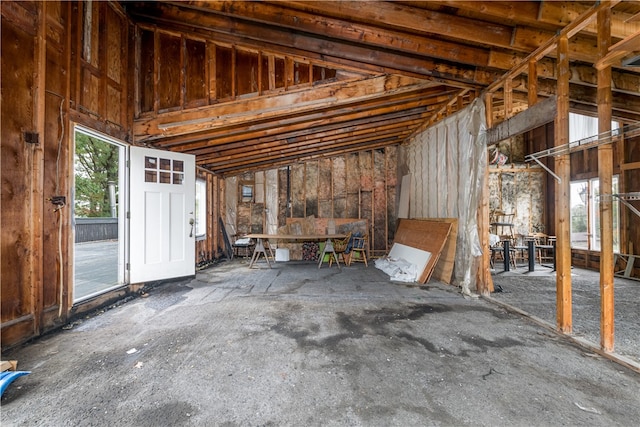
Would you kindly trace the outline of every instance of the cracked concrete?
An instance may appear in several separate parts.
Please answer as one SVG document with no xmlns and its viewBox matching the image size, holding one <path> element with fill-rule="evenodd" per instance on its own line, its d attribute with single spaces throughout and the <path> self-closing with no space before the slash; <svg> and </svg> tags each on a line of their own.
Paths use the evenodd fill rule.
<svg viewBox="0 0 640 427">
<path fill-rule="evenodd" d="M 379 270 L 358 265 L 341 269 L 318 268 L 312 263 L 278 263 L 272 268 L 248 269 L 245 261 L 239 260 L 220 264 L 198 273 L 195 279 L 164 284 L 150 291 L 147 298 L 138 298 L 3 355 L 19 361 L 19 369 L 33 371 L 12 384 L 2 397 L 2 426 L 150 426 L 191 425 L 204 426 L 287 425 L 350 426 L 501 425 L 633 425 L 640 416 L 640 375 L 581 347 L 523 317 L 483 299 L 463 297 L 452 287 L 432 282 L 427 287 L 393 283 Z"/>
</svg>

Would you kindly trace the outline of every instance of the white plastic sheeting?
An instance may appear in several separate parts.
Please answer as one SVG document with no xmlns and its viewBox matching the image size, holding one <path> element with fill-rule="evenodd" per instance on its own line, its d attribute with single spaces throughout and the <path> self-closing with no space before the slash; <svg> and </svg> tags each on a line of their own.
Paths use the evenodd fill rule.
<svg viewBox="0 0 640 427">
<path fill-rule="evenodd" d="M 278 201 L 279 197 L 278 192 L 278 169 L 272 169 L 265 172 L 265 199 L 266 223 L 267 229 L 264 231 L 268 234 L 277 234 L 278 226 L 278 209 L 279 211 Z"/>
<path fill-rule="evenodd" d="M 471 272 L 475 262 L 475 257 L 480 257 L 482 253 L 477 224 L 477 209 L 483 187 L 483 180 L 487 162 L 485 106 L 479 97 L 466 108 L 415 136 L 408 146 L 401 146 L 399 163 L 403 162 L 414 177 L 414 183 L 410 198 L 410 218 L 458 218 L 458 232 L 453 283 L 461 287 L 463 293 L 469 294 L 471 289 L 475 289 L 475 271 Z"/>
<path fill-rule="evenodd" d="M 230 177 L 225 179 L 225 205 L 226 209 L 225 216 L 225 228 L 230 240 L 233 241 L 233 236 L 236 236 L 237 232 L 236 224 L 237 214 L 238 192 L 238 181 L 237 177 Z"/>
<path fill-rule="evenodd" d="M 402 258 L 383 257 L 375 260 L 375 267 L 389 275 L 391 281 L 405 282 L 408 283 L 415 282 L 417 278 L 417 266 L 414 264 Z"/>
</svg>

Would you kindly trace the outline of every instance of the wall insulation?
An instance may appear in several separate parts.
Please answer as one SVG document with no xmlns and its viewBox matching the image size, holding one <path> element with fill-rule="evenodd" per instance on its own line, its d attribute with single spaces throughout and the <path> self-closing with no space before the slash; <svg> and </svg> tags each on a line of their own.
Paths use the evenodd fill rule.
<svg viewBox="0 0 640 427">
<path fill-rule="evenodd" d="M 414 177 L 414 184 L 410 194 L 409 218 L 459 218 L 453 283 L 462 288 L 463 293 L 470 293 L 470 289 L 475 289 L 475 275 L 476 257 L 483 255 L 478 233 L 477 216 L 478 203 L 483 189 L 483 179 L 487 165 L 485 108 L 482 100 L 478 98 L 466 108 L 415 136 L 407 146 L 401 146 L 398 158 L 398 169 L 403 175 L 410 174 Z"/>
</svg>

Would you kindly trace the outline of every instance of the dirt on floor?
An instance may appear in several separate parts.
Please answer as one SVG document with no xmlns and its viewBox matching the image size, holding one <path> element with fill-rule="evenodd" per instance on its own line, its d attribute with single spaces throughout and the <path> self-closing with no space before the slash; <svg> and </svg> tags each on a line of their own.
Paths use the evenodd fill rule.
<svg viewBox="0 0 640 427">
<path fill-rule="evenodd" d="M 464 298 L 455 287 L 433 282 L 423 287 L 390 282 L 387 276 L 372 266 L 318 268 L 314 263 L 278 263 L 272 268 L 248 269 L 246 262 L 239 260 L 216 265 L 198 273 L 195 279 L 164 284 L 150 291 L 149 295 L 118 306 L 2 355 L 3 359 L 18 359 L 20 369 L 32 372 L 12 383 L 2 397 L 1 426 L 268 426 L 427 426 L 634 425 L 640 417 L 640 374 L 578 346 L 550 330 L 483 298 Z"/>
<path fill-rule="evenodd" d="M 551 327 L 556 326 L 556 274 L 552 268 L 537 265 L 533 273 L 523 266 L 509 272 L 498 271 L 493 277 L 494 283 L 500 291 L 491 295 L 495 300 L 516 307 L 541 320 Z M 614 277 L 614 353 L 636 364 L 640 371 L 640 310 L 637 305 L 640 300 L 640 281 Z M 572 299 L 572 337 L 585 341 L 596 347 L 600 347 L 600 315 L 601 311 L 600 286 L 600 276 L 598 271 L 587 270 L 573 267 L 571 277 Z"/>
</svg>

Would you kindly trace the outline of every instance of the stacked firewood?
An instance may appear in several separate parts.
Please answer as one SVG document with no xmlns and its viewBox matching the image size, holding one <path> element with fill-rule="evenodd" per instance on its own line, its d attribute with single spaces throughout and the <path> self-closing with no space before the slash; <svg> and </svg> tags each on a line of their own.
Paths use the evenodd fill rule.
<svg viewBox="0 0 640 427">
<path fill-rule="evenodd" d="M 319 246 L 317 242 L 304 242 L 302 246 L 302 259 L 306 261 L 317 261 L 318 259 Z"/>
</svg>

